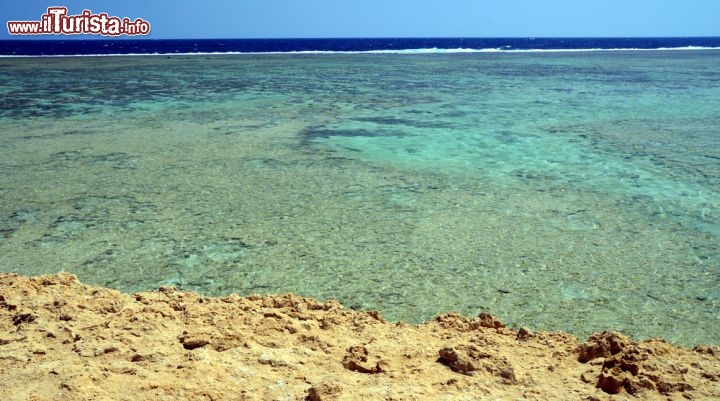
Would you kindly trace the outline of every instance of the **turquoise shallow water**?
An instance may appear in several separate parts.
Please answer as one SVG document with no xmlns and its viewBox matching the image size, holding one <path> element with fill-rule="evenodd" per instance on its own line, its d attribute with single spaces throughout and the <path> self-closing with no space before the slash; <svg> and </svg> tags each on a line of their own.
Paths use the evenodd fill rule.
<svg viewBox="0 0 720 401">
<path fill-rule="evenodd" d="M 623 330 L 637 338 L 662 337 L 679 344 L 720 343 L 720 122 L 720 51 L 625 52 L 482 54 L 360 54 L 0 59 L 0 197 L 0 270 L 30 274 L 71 271 L 87 282 L 133 291 L 168 285 L 209 294 L 294 292 L 323 299 L 334 298 L 353 308 L 380 310 L 388 319 L 418 322 L 448 310 L 473 315 L 485 310 L 514 326 L 570 331 L 580 336 L 607 329 Z"/>
</svg>

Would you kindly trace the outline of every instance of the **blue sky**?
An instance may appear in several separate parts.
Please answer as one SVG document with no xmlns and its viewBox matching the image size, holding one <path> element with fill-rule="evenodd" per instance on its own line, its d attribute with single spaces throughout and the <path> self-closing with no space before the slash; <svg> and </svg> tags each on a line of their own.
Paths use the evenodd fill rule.
<svg viewBox="0 0 720 401">
<path fill-rule="evenodd" d="M 152 24 L 151 38 L 268 38 L 321 37 L 553 37 L 592 36 L 720 36 L 720 0 L 452 0 L 434 1 L 412 0 L 187 0 L 164 1 L 150 0 L 101 1 L 97 0 L 41 1 L 37 0 L 4 0 L 0 8 L 3 24 L 9 20 L 25 20 L 38 21 L 48 6 L 67 6 L 70 14 L 78 14 L 88 8 L 94 13 L 104 12 L 112 16 L 144 19 Z M 10 38 L 5 26 L 0 32 L 0 39 Z"/>
</svg>

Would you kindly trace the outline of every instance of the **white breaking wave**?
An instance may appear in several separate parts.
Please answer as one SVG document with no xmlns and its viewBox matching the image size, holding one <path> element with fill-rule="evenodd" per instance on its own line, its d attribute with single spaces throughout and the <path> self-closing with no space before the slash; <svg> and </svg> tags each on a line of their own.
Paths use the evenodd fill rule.
<svg viewBox="0 0 720 401">
<path fill-rule="evenodd" d="M 0 58 L 9 57 L 90 57 L 113 56 L 192 56 L 215 55 L 310 55 L 333 54 L 396 54 L 400 55 L 415 54 L 452 54 L 475 53 L 544 53 L 599 52 L 640 51 L 685 51 L 720 50 L 720 47 L 708 47 L 694 46 L 649 48 L 588 48 L 566 49 L 515 49 L 505 46 L 500 48 L 485 48 L 481 49 L 463 48 L 427 48 L 348 51 L 314 50 L 266 52 L 239 52 L 235 51 L 221 52 L 206 52 L 132 53 L 90 54 L 46 55 L 0 55 Z"/>
</svg>

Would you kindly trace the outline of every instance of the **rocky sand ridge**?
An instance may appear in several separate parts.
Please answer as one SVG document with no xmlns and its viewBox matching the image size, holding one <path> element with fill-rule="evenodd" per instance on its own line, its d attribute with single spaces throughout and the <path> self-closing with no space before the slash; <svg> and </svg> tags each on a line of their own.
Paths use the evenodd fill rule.
<svg viewBox="0 0 720 401">
<path fill-rule="evenodd" d="M 494 399 L 655 400 L 720 399 L 720 350 L 717 346 L 677 347 L 660 340 L 633 341 L 618 332 L 598 332 L 582 344 L 570 334 L 511 330 L 487 313 L 474 318 L 449 313 L 420 325 L 387 322 L 376 312 L 347 311 L 336 301 L 320 302 L 294 295 L 209 297 L 168 287 L 130 295 L 109 289 L 83 285 L 71 274 L 32 277 L 0 273 L 0 400 L 137 400 L 141 399 L 236 400 L 456 400 Z"/>
</svg>

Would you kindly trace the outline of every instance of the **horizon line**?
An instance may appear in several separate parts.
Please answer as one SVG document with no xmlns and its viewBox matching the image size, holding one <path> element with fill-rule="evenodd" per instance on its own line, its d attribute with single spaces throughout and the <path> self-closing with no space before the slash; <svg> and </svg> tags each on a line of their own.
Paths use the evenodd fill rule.
<svg viewBox="0 0 720 401">
<path fill-rule="evenodd" d="M 109 40 L 113 41 L 134 40 L 347 40 L 370 39 L 531 39 L 535 40 L 540 39 L 701 39 L 720 38 L 720 35 L 716 36 L 603 36 L 349 36 L 345 37 L 341 36 L 335 37 L 241 37 L 237 38 L 231 37 L 218 37 L 204 38 L 182 37 L 155 38 L 146 36 L 124 36 L 120 37 L 102 36 L 88 34 L 80 35 L 14 35 L 0 38 L 3 41 L 19 41 L 23 40 L 48 41 L 81 40 Z"/>
</svg>

